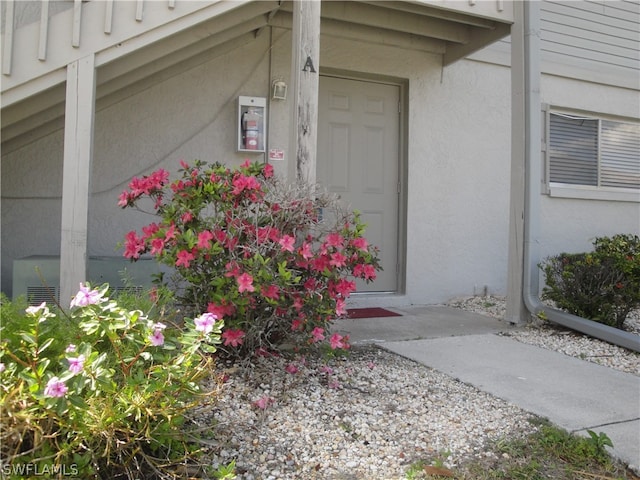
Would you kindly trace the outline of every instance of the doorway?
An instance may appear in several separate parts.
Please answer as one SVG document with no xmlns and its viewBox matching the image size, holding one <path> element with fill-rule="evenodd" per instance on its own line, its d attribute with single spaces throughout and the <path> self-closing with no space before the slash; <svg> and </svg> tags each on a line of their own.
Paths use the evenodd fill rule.
<svg viewBox="0 0 640 480">
<path fill-rule="evenodd" d="M 400 131 L 400 107 L 401 93 L 399 85 L 321 75 L 319 89 L 317 181 L 331 192 L 338 195 L 345 206 L 361 213 L 361 219 L 366 225 L 365 235 L 369 243 L 379 247 L 383 271 L 379 272 L 376 280 L 369 284 L 359 280 L 356 292 L 395 292 L 399 290 L 401 269 L 399 252 L 400 238 L 400 203 L 401 193 L 400 168 L 401 164 Z"/>
</svg>

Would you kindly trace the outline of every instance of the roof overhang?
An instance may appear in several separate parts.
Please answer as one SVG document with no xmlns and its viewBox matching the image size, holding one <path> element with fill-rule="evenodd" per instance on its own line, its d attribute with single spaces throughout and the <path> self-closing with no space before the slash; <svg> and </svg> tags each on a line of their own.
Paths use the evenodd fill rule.
<svg viewBox="0 0 640 480">
<path fill-rule="evenodd" d="M 153 31 L 96 53 L 97 79 L 97 110 L 109 105 L 173 74 L 251 41 L 267 27 L 292 28 L 292 2 L 274 1 L 236 2 L 236 7 L 216 14 L 203 9 L 197 12 L 199 22 L 177 24 L 173 30 L 169 25 L 162 26 L 165 36 Z M 448 65 L 509 35 L 513 19 L 512 2 L 496 0 L 460 1 L 441 0 L 405 1 L 347 1 L 322 1 L 321 34 L 432 52 L 442 56 L 443 65 Z M 32 85 L 19 85 L 16 91 L 27 92 L 10 101 L 3 101 L 2 116 L 2 143 L 6 147 L 8 141 L 20 137 L 28 141 L 49 131 L 60 128 L 64 112 L 65 91 L 64 86 L 65 75 L 63 70 L 33 80 Z"/>
</svg>

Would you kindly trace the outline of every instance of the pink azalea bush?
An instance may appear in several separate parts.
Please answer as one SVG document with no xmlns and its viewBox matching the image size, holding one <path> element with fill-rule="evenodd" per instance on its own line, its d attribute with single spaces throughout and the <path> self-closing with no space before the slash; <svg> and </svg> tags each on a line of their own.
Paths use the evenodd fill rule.
<svg viewBox="0 0 640 480">
<path fill-rule="evenodd" d="M 159 220 L 144 227 L 141 232 L 131 231 L 125 237 L 124 256 L 134 261 L 147 252 L 177 273 L 179 289 L 177 296 L 186 307 L 195 312 L 204 311 L 224 320 L 223 349 L 237 355 L 249 355 L 261 350 L 297 349 L 328 340 L 331 349 L 348 348 L 348 339 L 329 335 L 328 328 L 334 319 L 346 314 L 346 300 L 356 288 L 356 279 L 372 282 L 380 269 L 377 249 L 369 244 L 363 235 L 364 227 L 356 213 L 340 211 L 338 202 L 309 188 L 285 185 L 276 178 L 270 165 L 246 162 L 238 169 L 196 161 L 193 166 L 181 161 L 180 178 L 170 181 L 168 172 L 162 169 L 142 178 L 134 178 L 118 200 L 121 207 L 137 207 L 149 199 Z"/>
</svg>

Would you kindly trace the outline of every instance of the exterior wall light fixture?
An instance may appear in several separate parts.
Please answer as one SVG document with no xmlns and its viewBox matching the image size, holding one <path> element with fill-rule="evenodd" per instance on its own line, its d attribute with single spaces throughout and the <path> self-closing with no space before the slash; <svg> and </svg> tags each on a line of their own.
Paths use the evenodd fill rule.
<svg viewBox="0 0 640 480">
<path fill-rule="evenodd" d="M 275 80 L 272 85 L 272 100 L 286 100 L 287 90 L 287 84 L 282 80 Z"/>
</svg>

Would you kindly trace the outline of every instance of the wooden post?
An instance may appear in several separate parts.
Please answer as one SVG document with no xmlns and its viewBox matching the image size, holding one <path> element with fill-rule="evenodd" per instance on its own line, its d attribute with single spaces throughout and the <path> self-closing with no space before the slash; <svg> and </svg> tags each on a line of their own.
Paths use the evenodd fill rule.
<svg viewBox="0 0 640 480">
<path fill-rule="evenodd" d="M 511 113 L 512 117 L 511 150 L 510 208 L 508 250 L 508 265 L 506 307 L 506 321 L 515 324 L 521 323 L 526 317 L 526 308 L 523 300 L 524 288 L 524 244 L 525 174 L 526 123 L 525 100 L 525 77 L 524 12 L 524 4 L 520 2 L 513 2 L 514 13 L 516 20 L 511 29 L 511 100 L 512 104 Z"/>
<path fill-rule="evenodd" d="M 67 65 L 66 105 L 65 111 L 64 150 L 60 263 L 60 302 L 63 307 L 68 307 L 72 296 L 77 292 L 79 283 L 86 281 L 87 271 L 88 219 L 88 208 L 90 197 L 90 185 L 93 148 L 93 131 L 95 108 L 95 56 L 92 54 Z"/>
<path fill-rule="evenodd" d="M 319 76 L 320 32 L 321 0 L 293 0 L 292 57 L 292 74 L 294 86 L 293 139 L 293 146 L 292 151 L 296 151 L 296 176 L 298 181 L 314 184 L 316 177 L 317 131 Z"/>
</svg>

